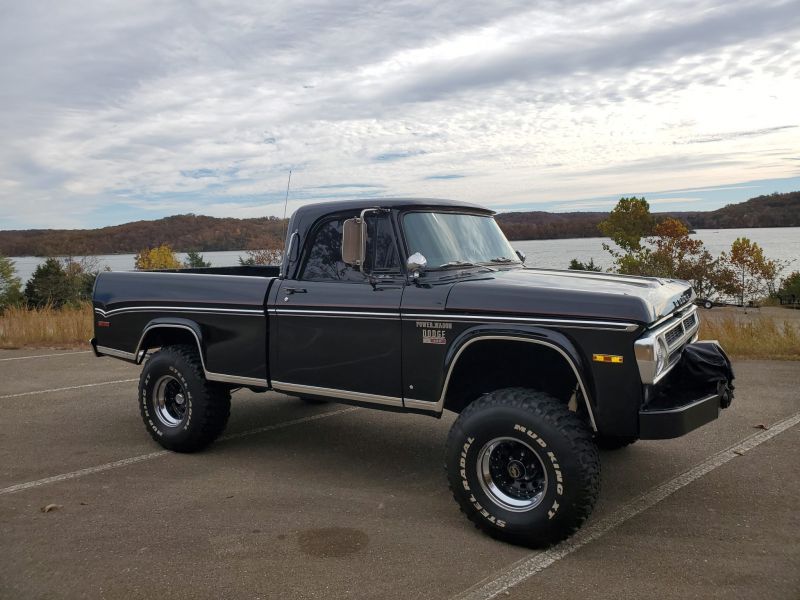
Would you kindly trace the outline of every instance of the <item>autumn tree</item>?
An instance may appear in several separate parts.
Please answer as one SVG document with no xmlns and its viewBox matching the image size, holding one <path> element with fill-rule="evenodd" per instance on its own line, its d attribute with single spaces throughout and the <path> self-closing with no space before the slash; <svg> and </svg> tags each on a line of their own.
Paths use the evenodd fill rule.
<svg viewBox="0 0 800 600">
<path fill-rule="evenodd" d="M 21 281 L 16 275 L 16 269 L 13 261 L 0 254 L 0 313 L 5 307 L 17 305 L 24 299 L 21 290 Z"/>
<path fill-rule="evenodd" d="M 614 256 L 616 270 L 624 274 L 679 279 L 689 281 L 700 298 L 711 298 L 721 294 L 733 293 L 734 272 L 726 257 L 714 258 L 701 241 L 691 238 L 688 228 L 682 221 L 669 217 L 657 221 L 649 212 L 649 206 L 644 198 L 622 198 L 608 218 L 600 224 L 601 231 L 612 238 L 621 251 L 604 244 L 604 248 Z"/>
<path fill-rule="evenodd" d="M 682 279 L 690 282 L 697 295 L 702 298 L 710 298 L 722 293 L 732 293 L 734 274 L 726 260 L 713 257 L 701 240 L 691 238 L 688 229 L 684 223 L 674 218 L 666 218 L 658 223 L 653 230 L 653 234 L 646 239 L 651 248 L 643 267 L 644 274 L 666 278 Z"/>
<path fill-rule="evenodd" d="M 723 257 L 730 265 L 736 275 L 732 286 L 739 299 L 740 304 L 744 305 L 745 301 L 765 296 L 774 291 L 774 282 L 779 272 L 784 265 L 778 261 L 772 260 L 766 258 L 761 247 L 747 238 L 743 237 L 735 240 L 732 244 L 729 256 L 723 253 Z"/>
<path fill-rule="evenodd" d="M 137 253 L 135 257 L 135 270 L 180 269 L 182 265 L 169 245 L 162 244 L 152 248 L 146 248 Z"/>
</svg>

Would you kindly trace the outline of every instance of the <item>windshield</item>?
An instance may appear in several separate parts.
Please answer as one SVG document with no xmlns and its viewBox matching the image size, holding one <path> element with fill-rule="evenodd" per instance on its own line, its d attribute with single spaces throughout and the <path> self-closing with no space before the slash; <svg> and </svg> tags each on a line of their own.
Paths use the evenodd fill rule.
<svg viewBox="0 0 800 600">
<path fill-rule="evenodd" d="M 517 256 L 493 218 L 487 216 L 453 213 L 415 212 L 406 214 L 403 221 L 406 240 L 410 254 L 418 252 L 424 255 L 429 269 L 444 268 L 451 266 L 464 266 L 472 264 L 519 264 Z"/>
</svg>

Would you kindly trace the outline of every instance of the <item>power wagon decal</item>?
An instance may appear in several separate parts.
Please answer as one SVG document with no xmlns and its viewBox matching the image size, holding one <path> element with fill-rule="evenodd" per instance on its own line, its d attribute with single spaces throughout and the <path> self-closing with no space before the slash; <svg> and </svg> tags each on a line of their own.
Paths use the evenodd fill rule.
<svg viewBox="0 0 800 600">
<path fill-rule="evenodd" d="M 452 322 L 442 322 L 416 321 L 416 327 L 422 330 L 422 343 L 429 344 L 446 344 L 447 342 L 446 334 L 448 330 L 452 330 L 453 324 Z"/>
</svg>

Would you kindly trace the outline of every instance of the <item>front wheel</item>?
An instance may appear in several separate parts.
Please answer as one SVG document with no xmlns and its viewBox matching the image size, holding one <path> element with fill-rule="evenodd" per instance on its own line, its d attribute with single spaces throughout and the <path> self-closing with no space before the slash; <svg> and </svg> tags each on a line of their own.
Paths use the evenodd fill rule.
<svg viewBox="0 0 800 600">
<path fill-rule="evenodd" d="M 562 403 L 545 393 L 521 388 L 507 388 L 487 394 L 467 406 L 454 424 L 448 437 L 446 453 L 446 467 L 451 490 L 461 509 L 476 526 L 497 539 L 532 547 L 544 547 L 567 538 L 579 528 L 591 512 L 599 493 L 600 475 L 599 455 L 589 427 Z"/>
<path fill-rule="evenodd" d="M 177 345 L 163 348 L 151 356 L 144 366 L 139 382 L 139 400 L 141 417 L 151 437 L 165 448 L 179 452 L 194 452 L 211 444 L 225 428 L 230 414 L 230 393 L 227 387 L 205 380 L 201 361 L 196 349 L 190 346 Z"/>
</svg>

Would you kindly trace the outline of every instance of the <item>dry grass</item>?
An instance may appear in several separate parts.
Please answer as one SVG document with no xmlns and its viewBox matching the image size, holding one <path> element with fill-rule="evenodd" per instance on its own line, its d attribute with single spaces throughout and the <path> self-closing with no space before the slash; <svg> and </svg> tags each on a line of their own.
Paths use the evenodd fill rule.
<svg viewBox="0 0 800 600">
<path fill-rule="evenodd" d="M 42 309 L 8 308 L 0 316 L 0 348 L 41 347 L 73 347 L 86 344 L 93 334 L 92 328 L 93 322 L 91 304 L 87 303 L 78 307 L 57 309 L 47 307 Z"/>
<path fill-rule="evenodd" d="M 721 318 L 701 319 L 700 339 L 717 339 L 729 355 L 736 358 L 792 360 L 800 360 L 800 327 L 790 320 L 780 320 L 767 316 L 756 316 L 745 320 L 734 315 L 726 315 Z"/>
</svg>

